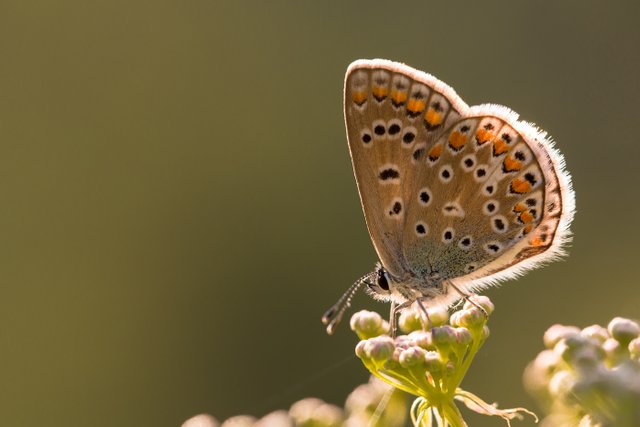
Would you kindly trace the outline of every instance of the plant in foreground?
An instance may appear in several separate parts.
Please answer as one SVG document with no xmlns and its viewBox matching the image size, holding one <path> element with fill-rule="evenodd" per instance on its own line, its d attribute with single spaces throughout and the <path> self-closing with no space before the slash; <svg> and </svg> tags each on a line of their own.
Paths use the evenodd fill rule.
<svg viewBox="0 0 640 427">
<path fill-rule="evenodd" d="M 360 311 L 351 317 L 351 327 L 361 340 L 356 347 L 356 354 L 371 373 L 396 388 L 417 396 L 411 408 L 411 416 L 415 426 L 447 426 L 458 427 L 467 425 L 453 400 L 461 401 L 474 412 L 501 417 L 510 425 L 510 420 L 521 417 L 522 413 L 534 414 L 522 408 L 500 410 L 496 406 L 485 402 L 473 394 L 463 390 L 459 387 L 475 356 L 490 334 L 486 325 L 488 314 L 493 313 L 494 307 L 489 298 L 482 296 L 473 296 L 473 303 L 467 301 L 462 310 L 453 313 L 450 318 L 447 310 L 435 308 L 428 310 L 430 320 L 433 326 L 430 330 L 425 330 L 419 311 L 407 310 L 400 316 L 399 325 L 404 334 L 394 339 L 387 335 L 389 326 L 378 313 L 366 311 Z"/>
<path fill-rule="evenodd" d="M 307 398 L 294 403 L 288 411 L 282 410 L 272 412 L 259 419 L 246 415 L 234 416 L 220 424 L 216 419 L 209 415 L 201 414 L 191 418 L 184 423 L 182 427 L 358 427 L 373 426 L 400 427 L 404 425 L 407 415 L 407 403 L 404 394 L 396 391 L 375 377 L 371 377 L 370 381 L 357 387 L 348 395 L 343 409 L 316 398 Z"/>
<path fill-rule="evenodd" d="M 487 318 L 495 308 L 487 297 L 473 296 L 473 303 L 467 301 L 463 308 L 450 316 L 446 309 L 437 307 L 427 310 L 432 328 L 426 328 L 419 311 L 407 310 L 400 315 L 399 327 L 404 334 L 393 339 L 388 335 L 389 325 L 378 313 L 366 311 L 355 313 L 351 319 L 351 327 L 361 340 L 356 347 L 356 354 L 373 375 L 368 383 L 357 387 L 347 398 L 344 408 L 329 404 L 319 399 L 309 398 L 294 403 L 288 411 L 282 410 L 273 412 L 259 419 L 245 415 L 229 418 L 221 424 L 209 415 L 201 414 L 186 421 L 182 427 L 355 427 L 374 426 L 397 427 L 403 426 L 409 413 L 415 426 L 441 426 L 462 427 L 467 425 L 454 402 L 461 401 L 470 409 L 481 414 L 503 417 L 510 426 L 510 420 L 521 417 L 522 413 L 534 414 L 522 408 L 501 410 L 459 387 L 475 356 L 488 337 Z M 398 389 L 416 396 L 410 412 L 404 394 Z"/>
<path fill-rule="evenodd" d="M 543 426 L 554 427 L 587 427 L 596 426 L 635 427 L 640 426 L 640 325 L 632 320 L 616 317 L 606 327 L 593 325 L 581 330 L 573 326 L 554 325 L 545 332 L 544 341 L 546 347 L 526 369 L 524 379 L 527 388 L 538 400 L 549 415 L 543 421 Z"/>
</svg>

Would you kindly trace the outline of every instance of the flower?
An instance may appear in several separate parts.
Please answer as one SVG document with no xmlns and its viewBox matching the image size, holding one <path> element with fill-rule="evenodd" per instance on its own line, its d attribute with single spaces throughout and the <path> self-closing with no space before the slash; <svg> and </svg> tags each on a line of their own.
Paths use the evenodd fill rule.
<svg viewBox="0 0 640 427">
<path fill-rule="evenodd" d="M 360 385 L 353 390 L 347 398 L 344 408 L 326 402 L 317 398 L 306 398 L 294 403 L 288 411 L 278 410 L 270 413 L 259 419 L 248 415 L 240 415 L 229 418 L 220 424 L 210 415 L 202 414 L 187 420 L 182 427 L 334 427 L 360 427 L 372 425 L 378 425 L 388 427 L 401 427 L 405 424 L 408 408 L 404 394 L 398 392 L 380 380 L 372 376 L 368 383 Z"/>
<path fill-rule="evenodd" d="M 432 426 L 434 418 L 438 426 L 450 425 L 456 427 L 466 425 L 454 401 L 461 401 L 469 408 L 481 414 L 499 416 L 508 422 L 524 413 L 535 415 L 523 408 L 501 410 L 459 387 L 475 356 L 490 334 L 486 322 L 495 308 L 488 297 L 474 296 L 472 301 L 467 301 L 462 309 L 449 316 L 448 311 L 442 308 L 430 308 L 427 313 L 428 322 L 423 321 L 421 311 L 409 310 L 402 313 L 398 323 L 403 335 L 392 338 L 385 334 L 388 330 L 388 324 L 378 314 L 363 310 L 353 315 L 349 324 L 361 340 L 356 347 L 356 354 L 372 374 L 398 389 L 417 396 L 411 409 L 412 422 L 417 426 Z M 425 330 L 425 324 L 431 324 L 431 330 Z"/>
<path fill-rule="evenodd" d="M 531 394 L 536 397 L 548 415 L 543 421 L 543 426 L 566 427 L 579 426 L 583 427 L 602 426 L 630 427 L 640 425 L 640 325 L 633 320 L 616 317 L 605 327 L 593 325 L 581 330 L 573 326 L 553 325 L 544 335 L 544 342 L 547 349 L 541 352 L 525 371 L 524 379 L 525 385 Z"/>
<path fill-rule="evenodd" d="M 390 427 L 404 427 L 408 412 L 408 407 L 405 394 L 395 389 L 379 379 L 375 376 L 371 376 L 368 383 L 358 386 L 348 395 L 345 405 L 345 410 L 347 417 L 341 427 L 381 426 Z"/>
<path fill-rule="evenodd" d="M 219 427 L 219 423 L 215 418 L 210 415 L 206 414 L 199 414 L 187 420 L 183 423 L 181 427 Z"/>
<path fill-rule="evenodd" d="M 294 403 L 289 410 L 289 414 L 294 421 L 296 426 L 305 427 L 337 427 L 341 426 L 344 417 L 342 409 L 334 405 L 329 404 L 317 398 L 306 398 Z"/>
</svg>

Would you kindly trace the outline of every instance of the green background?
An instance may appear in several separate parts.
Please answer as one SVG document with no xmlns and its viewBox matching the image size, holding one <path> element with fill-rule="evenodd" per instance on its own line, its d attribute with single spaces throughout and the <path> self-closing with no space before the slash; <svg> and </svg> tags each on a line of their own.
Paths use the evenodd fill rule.
<svg viewBox="0 0 640 427">
<path fill-rule="evenodd" d="M 462 386 L 500 405 L 536 407 L 521 386 L 521 373 L 541 348 L 544 329 L 556 322 L 581 325 L 605 323 L 615 315 L 640 317 L 640 287 L 637 281 L 640 195 L 638 104 L 640 97 L 640 3 L 579 1 L 465 2 L 184 1 L 32 2 L 1 0 L 0 15 L 0 426 L 176 426 L 195 413 L 208 412 L 221 419 L 240 413 L 260 415 L 311 394 L 341 405 L 352 388 L 368 376 L 353 354 L 356 337 L 345 327 L 329 338 L 320 323 L 320 315 L 357 277 L 371 270 L 376 259 L 363 220 L 347 150 L 342 113 L 342 77 L 352 59 L 380 57 L 401 61 L 434 74 L 453 86 L 468 103 L 494 102 L 509 106 L 526 119 L 541 124 L 556 140 L 574 178 L 578 209 L 570 258 L 486 292 L 498 306 L 489 323 L 493 333 Z M 472 426 L 501 426 L 503 421 L 475 416 L 462 409 Z M 386 306 L 359 294 L 354 306 L 387 310 Z"/>
</svg>

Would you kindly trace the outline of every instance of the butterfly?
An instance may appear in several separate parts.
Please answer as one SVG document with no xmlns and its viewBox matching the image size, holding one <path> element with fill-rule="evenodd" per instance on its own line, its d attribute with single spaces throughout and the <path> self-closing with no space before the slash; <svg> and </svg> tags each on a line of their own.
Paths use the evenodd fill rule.
<svg viewBox="0 0 640 427">
<path fill-rule="evenodd" d="M 562 256 L 571 237 L 570 226 L 575 211 L 575 197 L 563 157 L 545 132 L 530 123 L 519 120 L 518 114 L 503 106 L 492 104 L 468 106 L 451 87 L 431 75 L 397 62 L 376 59 L 355 61 L 347 69 L 344 86 L 344 113 L 350 155 L 368 231 L 380 261 L 374 271 L 360 278 L 322 318 L 329 334 L 333 333 L 356 291 L 365 283 L 373 298 L 391 302 L 390 330 L 394 331 L 396 313 L 412 304 L 449 305 L 461 298 Z"/>
</svg>

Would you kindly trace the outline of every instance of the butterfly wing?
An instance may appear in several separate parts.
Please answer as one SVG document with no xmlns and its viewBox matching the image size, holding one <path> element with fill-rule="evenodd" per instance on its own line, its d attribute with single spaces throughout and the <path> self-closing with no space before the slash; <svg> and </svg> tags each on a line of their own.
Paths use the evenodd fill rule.
<svg viewBox="0 0 640 427">
<path fill-rule="evenodd" d="M 471 108 L 471 113 L 480 116 L 491 116 L 503 124 L 504 128 L 514 131 L 518 138 L 512 144 L 504 144 L 504 132 L 496 132 L 492 140 L 491 155 L 497 167 L 490 178 L 499 185 L 496 199 L 504 202 L 505 212 L 510 211 L 511 224 L 522 228 L 518 239 L 501 249 L 501 253 L 477 271 L 459 280 L 467 289 L 479 289 L 498 280 L 514 277 L 530 269 L 558 258 L 565 254 L 564 248 L 571 238 L 569 227 L 573 219 L 575 208 L 575 199 L 570 176 L 566 170 L 563 156 L 556 150 L 544 131 L 525 121 L 518 121 L 518 115 L 504 107 L 492 105 L 483 105 Z M 527 156 L 522 162 L 522 168 L 518 168 L 519 151 L 523 151 Z M 526 149 L 530 150 L 532 157 L 528 155 Z M 504 152 L 496 157 L 495 152 Z"/>
<path fill-rule="evenodd" d="M 431 76 L 401 64 L 383 60 L 359 60 L 349 66 L 345 82 L 344 110 L 351 157 L 367 225 L 375 248 L 384 267 L 397 278 L 425 278 L 436 276 L 454 281 L 463 289 L 478 289 L 487 284 L 515 275 L 562 254 L 564 245 L 569 239 L 569 226 L 573 216 L 575 203 L 569 175 L 564 169 L 563 158 L 543 132 L 531 124 L 518 120 L 518 116 L 507 108 L 495 105 L 467 106 L 450 87 Z"/>
<path fill-rule="evenodd" d="M 486 105 L 470 108 L 467 117 L 462 118 L 445 131 L 434 143 L 439 155 L 429 157 L 420 164 L 416 176 L 420 184 L 418 189 L 409 199 L 403 242 L 403 253 L 409 269 L 417 276 L 434 273 L 445 279 L 453 279 L 464 288 L 471 289 L 531 267 L 540 261 L 558 255 L 567 236 L 568 225 L 573 213 L 573 196 L 568 177 L 562 170 L 562 162 L 543 134 L 527 123 L 519 122 L 516 114 L 501 106 Z M 428 192 L 430 196 L 429 204 L 421 203 L 422 192 Z"/>
<path fill-rule="evenodd" d="M 425 160 L 427 150 L 450 124 L 458 121 L 462 111 L 469 109 L 453 90 L 433 77 L 400 64 L 382 60 L 359 60 L 349 66 L 345 80 L 344 101 L 345 120 L 352 162 L 367 225 L 375 248 L 384 267 L 397 278 L 404 278 L 409 272 L 403 249 L 403 240 L 406 223 L 407 200 L 415 191 L 415 185 L 418 179 L 416 166 Z"/>
</svg>

